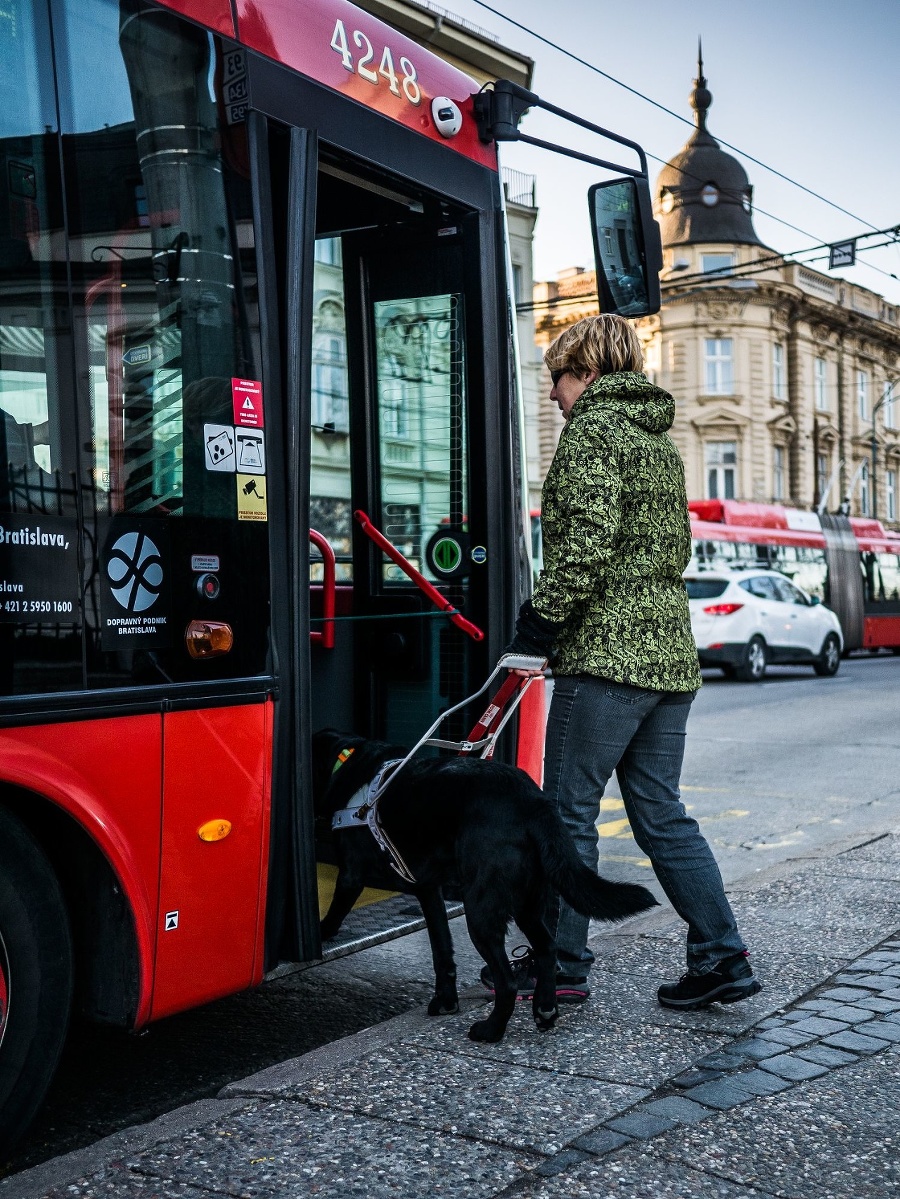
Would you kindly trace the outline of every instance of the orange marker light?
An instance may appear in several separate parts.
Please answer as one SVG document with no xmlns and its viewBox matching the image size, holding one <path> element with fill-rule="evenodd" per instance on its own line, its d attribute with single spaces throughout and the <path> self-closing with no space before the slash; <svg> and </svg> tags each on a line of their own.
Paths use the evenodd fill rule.
<svg viewBox="0 0 900 1199">
<path fill-rule="evenodd" d="M 232 823 L 225 819 L 217 819 L 206 822 L 198 828 L 198 835 L 201 840 L 207 842 L 213 842 L 222 840 L 229 835 L 232 829 Z"/>
<path fill-rule="evenodd" d="M 185 633 L 185 641 L 189 654 L 197 660 L 219 656 L 229 652 L 233 645 L 233 633 L 230 625 L 224 622 L 195 620 L 190 622 Z"/>
</svg>

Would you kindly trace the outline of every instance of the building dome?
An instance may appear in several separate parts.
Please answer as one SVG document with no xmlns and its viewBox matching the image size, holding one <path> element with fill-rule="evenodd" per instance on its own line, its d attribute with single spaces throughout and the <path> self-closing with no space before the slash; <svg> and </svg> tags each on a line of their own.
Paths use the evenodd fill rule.
<svg viewBox="0 0 900 1199">
<path fill-rule="evenodd" d="M 707 112 L 712 102 L 700 56 L 695 86 L 690 96 L 697 128 L 677 155 L 664 166 L 657 179 L 654 202 L 654 213 L 660 225 L 663 245 L 668 246 L 703 243 L 762 244 L 752 225 L 752 188 L 745 170 L 736 158 L 722 150 L 706 127 Z"/>
</svg>

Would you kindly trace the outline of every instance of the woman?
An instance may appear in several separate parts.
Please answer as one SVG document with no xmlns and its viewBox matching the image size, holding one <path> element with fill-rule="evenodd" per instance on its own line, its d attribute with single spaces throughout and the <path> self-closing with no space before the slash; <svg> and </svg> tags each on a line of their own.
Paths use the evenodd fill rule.
<svg viewBox="0 0 900 1199">
<path fill-rule="evenodd" d="M 690 530 L 682 460 L 667 432 L 674 420 L 674 399 L 641 374 L 642 355 L 635 329 L 620 316 L 604 315 L 580 321 L 559 336 L 544 356 L 554 384 L 550 394 L 566 420 L 542 493 L 543 568 L 531 600 L 522 605 L 510 651 L 551 657 L 555 681 L 545 749 L 545 792 L 556 801 L 584 862 L 596 870 L 598 858 L 597 822 L 599 802 L 615 769 L 631 828 L 672 905 L 687 924 L 687 974 L 657 991 L 660 1004 L 686 1010 L 743 999 L 759 991 L 711 850 L 680 800 L 679 784 L 689 709 L 701 681 L 682 574 L 690 558 Z M 558 925 L 558 1000 L 579 1003 L 587 999 L 593 955 L 587 946 L 588 920 L 561 903 Z M 515 964 L 522 992 L 529 993 L 530 964 L 521 958 Z"/>
</svg>

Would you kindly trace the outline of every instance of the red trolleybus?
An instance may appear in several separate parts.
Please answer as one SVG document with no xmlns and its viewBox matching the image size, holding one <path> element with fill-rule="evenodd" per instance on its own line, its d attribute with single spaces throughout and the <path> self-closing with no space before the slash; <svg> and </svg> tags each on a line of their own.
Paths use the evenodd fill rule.
<svg viewBox="0 0 900 1199">
<path fill-rule="evenodd" d="M 468 77 L 343 0 L 3 0 L 0 28 L 0 1148 L 8 1147 L 38 1106 L 58 1059 L 70 1012 L 128 1029 L 258 983 L 275 964 L 320 958 L 319 888 L 328 886 L 328 835 L 315 827 L 308 750 L 313 730 L 329 725 L 411 744 L 440 711 L 475 690 L 504 645 L 531 575 L 502 200 L 495 140 L 518 137 L 518 116 L 539 99 L 509 83 L 478 94 Z M 640 158 L 617 174 L 590 194 L 605 308 L 635 316 L 658 308 L 659 244 L 640 147 L 590 125 Z M 409 900 L 386 899 L 351 916 L 349 940 L 359 946 L 404 925 Z M 442 612 L 364 529 L 376 528 L 439 593 Z"/>
<path fill-rule="evenodd" d="M 878 520 L 814 513 L 780 506 L 724 500 L 691 501 L 690 506 L 694 552 L 691 569 L 765 565 L 784 573 L 835 611 L 842 624 L 845 650 L 886 648 L 900 654 L 900 535 L 886 530 Z"/>
</svg>

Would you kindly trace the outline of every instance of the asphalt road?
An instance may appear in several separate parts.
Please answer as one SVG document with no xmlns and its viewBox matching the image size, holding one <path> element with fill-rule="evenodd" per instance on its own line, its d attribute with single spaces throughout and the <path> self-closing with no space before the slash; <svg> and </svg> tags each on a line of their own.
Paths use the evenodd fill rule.
<svg viewBox="0 0 900 1199">
<path fill-rule="evenodd" d="M 835 679 L 819 679 L 808 669 L 775 667 L 759 686 L 728 682 L 710 671 L 691 713 L 683 786 L 684 797 L 714 847 L 727 882 L 833 840 L 900 822 L 900 658 L 884 656 L 846 660 Z M 197 1099 L 214 1095 L 224 1084 L 384 1020 L 429 998 L 431 966 L 423 933 L 357 955 L 307 969 L 249 992 L 161 1022 L 140 1036 L 87 1027 L 74 1029 L 51 1095 L 31 1133 L 0 1174 L 20 1170 Z M 599 814 L 604 874 L 639 879 L 658 890 L 647 862 L 631 838 L 616 789 L 612 786 Z M 474 983 L 480 963 L 459 920 L 454 923 L 462 985 Z"/>
</svg>

